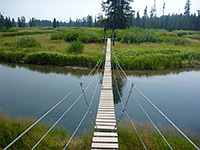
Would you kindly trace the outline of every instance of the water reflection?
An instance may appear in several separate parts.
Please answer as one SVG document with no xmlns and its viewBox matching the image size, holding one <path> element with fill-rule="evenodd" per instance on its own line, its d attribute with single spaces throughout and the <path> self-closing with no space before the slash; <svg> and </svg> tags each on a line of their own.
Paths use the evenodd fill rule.
<svg viewBox="0 0 200 150">
<path fill-rule="evenodd" d="M 25 115 L 32 116 L 37 118 L 46 111 L 67 93 L 73 89 L 75 85 L 78 85 L 82 79 L 84 79 L 91 70 L 89 69 L 72 69 L 63 67 L 16 64 L 0 64 L 1 86 L 1 108 L 14 115 L 24 116 Z M 125 71 L 128 75 L 139 87 L 146 95 L 150 97 L 153 102 L 176 123 L 179 127 L 183 127 L 192 131 L 198 132 L 200 124 L 199 113 L 200 115 L 200 103 L 199 99 L 200 95 L 199 88 L 200 90 L 200 69 L 194 69 L 167 70 L 161 71 Z M 66 118 L 60 123 L 69 131 L 73 131 L 74 127 L 78 124 L 85 110 L 87 109 L 83 99 Z M 130 84 L 124 76 L 120 77 L 117 71 L 113 71 L 112 75 L 116 74 L 116 79 L 123 102 L 126 101 L 129 90 Z M 131 99 L 128 104 L 127 109 L 129 111 L 131 118 L 140 122 L 146 120 L 142 113 L 134 102 Z M 80 93 L 79 91 L 73 95 L 71 99 L 58 108 L 47 120 L 55 121 L 56 117 L 62 114 L 66 109 Z M 118 95 L 113 81 L 114 100 L 116 115 L 118 118 L 122 110 L 121 106 L 119 105 L 120 99 Z M 164 123 L 156 114 L 156 112 L 148 106 L 142 98 L 137 95 L 140 100 L 140 102 L 153 117 L 155 122 Z M 96 96 L 96 100 L 91 110 L 96 114 L 101 87 L 99 86 L 98 91 L 98 95 Z M 82 128 L 84 130 L 87 128 L 92 128 L 93 126 L 90 118 L 88 118 Z M 95 84 L 92 84 L 92 87 L 88 90 L 87 95 L 88 99 L 92 96 L 92 92 L 94 89 Z M 101 75 L 101 74 L 91 74 L 89 81 L 94 75 L 97 82 Z M 126 84 L 128 87 L 128 91 L 125 87 Z"/>
<path fill-rule="evenodd" d="M 32 71 L 37 72 L 39 72 L 45 74 L 55 73 L 58 74 L 66 75 L 70 74 L 75 76 L 76 77 L 80 77 L 84 75 L 88 75 L 91 70 L 92 69 L 87 68 L 75 67 L 77 68 L 70 67 L 72 68 L 68 67 L 55 66 L 49 65 L 41 65 L 25 64 L 20 64 L 6 63 L 2 63 L 3 66 L 8 66 L 6 67 L 14 68 L 18 67 L 21 68 L 25 68 Z M 91 74 L 93 75 L 96 73 L 94 72 Z M 100 71 L 102 71 L 101 69 Z"/>
</svg>

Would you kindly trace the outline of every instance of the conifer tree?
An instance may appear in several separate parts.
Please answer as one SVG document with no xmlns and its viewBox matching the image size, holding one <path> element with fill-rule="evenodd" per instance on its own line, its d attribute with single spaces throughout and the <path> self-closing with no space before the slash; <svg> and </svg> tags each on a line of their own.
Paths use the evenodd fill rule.
<svg viewBox="0 0 200 150">
<path fill-rule="evenodd" d="M 20 27 L 22 27 L 22 23 L 20 17 L 18 17 L 18 27 L 22 28 Z"/>
<path fill-rule="evenodd" d="M 106 17 L 107 17 L 106 22 L 107 27 L 112 28 L 118 28 L 122 29 L 128 27 L 129 25 L 129 20 L 133 11 L 131 10 L 130 3 L 134 1 L 132 0 L 103 0 L 102 3 L 102 9 L 105 13 Z"/>
<path fill-rule="evenodd" d="M 5 23 L 5 27 L 8 29 L 12 27 L 12 23 L 10 19 L 11 18 L 7 18 L 6 16 Z"/>
<path fill-rule="evenodd" d="M 56 21 L 56 27 L 58 27 L 59 29 L 60 25 L 59 21 Z"/>
<path fill-rule="evenodd" d="M 25 27 L 26 25 L 26 20 L 24 16 L 22 16 L 21 19 L 21 27 Z"/>
<path fill-rule="evenodd" d="M 2 28 L 3 27 L 5 23 L 4 17 L 0 12 L 0 28 Z"/>
<path fill-rule="evenodd" d="M 54 18 L 53 21 L 53 28 L 56 28 L 56 18 Z"/>
<path fill-rule="evenodd" d="M 186 0 L 186 3 L 184 8 L 185 12 L 184 10 L 184 15 L 185 15 L 189 16 L 190 14 L 190 7 L 191 3 L 190 5 L 190 0 Z"/>
<path fill-rule="evenodd" d="M 16 27 L 16 24 L 14 18 L 12 18 L 12 27 Z"/>
</svg>

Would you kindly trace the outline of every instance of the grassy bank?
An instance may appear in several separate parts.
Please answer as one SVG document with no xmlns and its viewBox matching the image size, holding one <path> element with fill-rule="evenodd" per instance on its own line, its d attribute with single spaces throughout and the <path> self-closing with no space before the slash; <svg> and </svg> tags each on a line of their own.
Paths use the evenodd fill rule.
<svg viewBox="0 0 200 150">
<path fill-rule="evenodd" d="M 13 140 L 29 126 L 35 121 L 33 119 L 26 117 L 20 118 L 22 117 L 15 118 L 15 119 L 9 116 L 4 114 L 1 111 L 0 120 L 0 149 L 3 149 L 7 145 Z M 148 150 L 149 149 L 168 149 L 166 144 L 155 130 L 150 123 L 139 123 L 135 122 L 136 126 L 139 130 L 141 136 Z M 118 129 L 119 146 L 121 150 L 132 149 L 144 149 L 141 143 L 133 129 L 131 125 L 127 121 L 127 124 L 123 125 L 121 124 Z M 65 129 L 60 128 L 56 128 L 45 137 L 43 141 L 39 144 L 38 149 L 62 149 L 65 145 L 69 139 L 69 135 L 67 133 Z M 31 149 L 34 145 L 45 133 L 48 130 L 49 126 L 43 123 L 37 125 L 26 134 L 17 142 L 13 145 L 11 149 Z M 179 136 L 175 130 L 159 126 L 161 131 L 174 149 L 194 149 L 191 144 L 189 144 L 186 140 Z M 88 133 L 84 132 L 82 136 L 74 138 L 70 144 L 68 148 L 72 150 L 82 149 L 86 150 L 90 149 L 93 133 Z M 187 131 L 186 134 L 191 137 L 196 144 L 200 147 L 200 141 L 194 133 Z"/>
<path fill-rule="evenodd" d="M 114 49 L 115 53 L 119 60 L 120 65 L 121 64 L 122 68 L 130 70 L 160 70 L 167 69 L 186 68 L 199 67 L 200 65 L 200 49 L 199 44 L 193 43 L 194 44 L 184 45 L 178 45 L 180 46 L 168 44 L 149 43 L 145 43 L 137 45 L 138 44 L 132 44 L 126 45 L 128 44 L 117 43 Z"/>
<path fill-rule="evenodd" d="M 46 65 L 69 66 L 92 67 L 96 64 L 101 54 L 103 49 L 103 45 L 101 44 L 95 44 L 93 43 L 84 45 L 84 49 L 82 53 L 70 53 L 66 50 L 70 42 L 66 42 L 63 40 L 51 40 L 51 35 L 49 34 L 43 34 L 41 35 L 36 35 L 20 37 L 21 36 L 10 37 L 0 38 L 1 42 L 0 47 L 0 60 L 1 62 L 24 63 L 31 64 Z"/>
<path fill-rule="evenodd" d="M 103 28 L 61 28 L 57 29 L 47 28 L 26 28 L 22 29 L 16 28 L 11 31 L 5 32 L 7 31 L 0 32 L 0 62 L 25 63 L 29 64 L 46 65 L 68 66 L 91 67 L 95 65 L 99 58 L 103 49 L 103 42 L 101 38 L 103 37 Z M 200 41 L 199 43 L 200 32 L 196 31 L 178 31 L 168 32 L 165 30 L 143 29 L 134 27 L 129 29 L 115 31 L 117 40 L 118 41 L 115 46 L 115 51 L 120 63 L 124 69 L 133 70 L 161 70 L 166 69 L 187 68 L 200 67 Z M 71 52 L 68 49 L 69 45 L 75 40 L 82 42 L 84 47 L 83 52 L 79 53 Z M 112 32 L 108 29 L 107 33 L 107 37 L 111 37 Z"/>
<path fill-rule="evenodd" d="M 5 148 L 8 144 L 29 127 L 34 121 L 34 119 L 32 118 L 26 117 L 20 118 L 22 117 L 14 118 L 4 114 L 1 111 L 0 120 L 0 149 L 1 149 Z M 39 145 L 37 149 L 49 150 L 50 149 L 63 149 L 63 148 L 69 139 L 70 138 L 65 129 L 59 128 L 55 128 L 55 129 L 51 131 Z M 49 126 L 43 123 L 38 124 L 34 127 L 18 141 L 10 148 L 13 149 L 31 149 L 38 141 L 47 131 L 49 128 Z M 83 133 L 82 137 L 76 138 L 73 139 L 70 144 L 68 148 L 68 149 L 72 150 L 83 149 L 90 149 L 91 141 L 92 136 L 87 133 Z"/>
</svg>

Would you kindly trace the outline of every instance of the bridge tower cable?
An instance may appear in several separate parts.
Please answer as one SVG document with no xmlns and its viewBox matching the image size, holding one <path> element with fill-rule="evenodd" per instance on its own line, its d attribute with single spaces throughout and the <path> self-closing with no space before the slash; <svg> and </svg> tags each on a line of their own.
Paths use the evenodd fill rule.
<svg viewBox="0 0 200 150">
<path fill-rule="evenodd" d="M 57 120 L 49 129 L 43 136 L 34 146 L 32 149 L 32 150 L 36 148 L 39 144 L 48 134 L 58 123 L 73 107 L 80 99 L 84 94 L 85 93 L 81 93 L 80 95 L 72 104 L 59 118 L 58 120 L 57 118 Z M 86 92 L 87 90 L 91 84 L 94 79 L 94 75 L 93 77 L 90 81 L 86 88 L 85 89 Z M 100 63 L 99 65 L 95 73 L 97 73 L 100 67 Z"/>
<path fill-rule="evenodd" d="M 169 143 L 165 138 L 158 128 L 149 116 L 144 109 L 140 104 L 135 97 L 132 92 L 130 93 L 129 91 L 129 96 L 131 93 L 131 95 L 137 103 L 140 108 L 144 113 L 146 116 L 150 121 L 154 127 L 163 139 L 171 150 L 173 149 Z M 127 89 L 128 91 L 128 88 L 129 87 L 125 86 Z M 123 80 L 121 76 L 120 75 L 121 80 Z M 130 85 L 135 86 L 133 84 Z M 116 78 L 115 76 L 114 78 Z M 117 67 L 116 68 L 117 70 Z"/>
<path fill-rule="evenodd" d="M 120 99 L 120 103 L 122 107 L 125 111 L 124 111 L 127 117 L 135 131 L 141 142 L 145 150 L 147 150 L 147 149 L 140 135 L 139 136 L 139 132 L 138 132 L 136 127 L 130 117 L 128 113 L 127 109 L 124 109 L 125 107 L 122 101 L 121 95 L 119 91 L 119 86 L 118 88 L 116 77 L 116 73 L 113 73 L 114 77 L 115 86 L 117 90 L 117 93 Z"/>
<path fill-rule="evenodd" d="M 97 91 L 98 85 L 101 84 L 100 80 L 101 82 L 101 78 L 98 83 L 97 81 L 97 83 L 94 90 L 93 95 L 90 102 L 89 106 L 83 117 L 74 131 L 67 143 L 64 148 L 64 150 L 67 148 L 74 136 L 78 130 L 85 119 L 90 110 L 92 104 L 94 100 L 95 95 Z"/>
<path fill-rule="evenodd" d="M 37 120 L 29 127 L 16 138 L 9 144 L 3 149 L 5 150 L 9 148 L 24 135 L 37 124 L 51 112 L 59 105 L 65 100 L 69 97 L 76 91 L 80 88 L 80 85 L 79 85 L 76 87 L 64 97 L 53 106 L 45 113 Z M 82 82 L 83 83 L 87 82 L 86 81 L 89 77 L 94 71 L 102 60 L 104 52 L 105 52 L 105 47 L 102 51 L 102 53 L 96 65 L 95 66 L 90 72 L 87 76 Z"/>
</svg>

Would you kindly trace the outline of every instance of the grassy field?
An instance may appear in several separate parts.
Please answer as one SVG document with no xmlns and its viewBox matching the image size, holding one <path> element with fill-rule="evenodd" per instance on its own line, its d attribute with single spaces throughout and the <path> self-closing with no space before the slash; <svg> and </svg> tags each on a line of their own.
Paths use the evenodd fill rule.
<svg viewBox="0 0 200 150">
<path fill-rule="evenodd" d="M 0 62 L 24 63 L 29 64 L 47 65 L 68 66 L 93 67 L 96 63 L 102 52 L 103 48 L 103 43 L 102 39 L 103 35 L 103 28 L 63 28 L 52 29 L 54 28 L 16 28 L 5 30 L 0 32 Z M 159 70 L 168 69 L 185 68 L 200 67 L 200 32 L 196 31 L 178 31 L 168 32 L 164 30 L 144 29 L 133 27 L 133 28 L 122 30 L 116 30 L 116 35 L 117 41 L 114 50 L 118 58 L 120 63 L 124 69 L 135 70 Z M 82 53 L 71 53 L 67 50 L 70 43 L 75 40 L 79 41 L 84 44 L 84 49 Z M 111 37 L 111 30 L 107 30 L 107 37 Z M 115 63 L 114 59 L 112 63 Z"/>
<path fill-rule="evenodd" d="M 71 66 L 92 67 L 95 65 L 99 58 L 101 54 L 103 49 L 103 45 L 102 44 L 90 43 L 84 45 L 84 49 L 83 53 L 80 54 L 76 53 L 69 53 L 67 52 L 67 48 L 69 44 L 69 42 L 65 42 L 64 40 L 51 40 L 51 34 L 45 34 L 47 33 L 44 34 L 30 35 L 7 37 L 0 38 L 0 59 L 2 62 L 6 62 L 35 64 L 46 65 Z M 22 46 L 18 46 L 19 41 L 22 40 L 22 42 L 24 37 L 26 39 L 30 38 L 35 39 L 39 44 L 35 46 L 31 47 Z"/>
<path fill-rule="evenodd" d="M 128 44 L 130 45 L 120 43 L 116 43 L 116 46 L 114 47 L 114 51 L 119 60 L 119 62 L 123 68 L 131 70 L 158 70 L 169 69 L 184 68 L 199 67 L 200 65 L 200 45 L 196 43 L 193 43 L 185 45 L 175 45 L 164 43 L 144 43 L 137 45 L 139 44 Z"/>
<path fill-rule="evenodd" d="M 14 119 L 14 118 L 5 114 L 1 112 L 0 117 L 0 149 L 2 149 L 18 136 L 21 133 L 34 122 L 34 119 L 29 117 L 22 117 L 24 118 L 19 117 Z M 135 122 L 137 129 L 139 129 L 140 134 L 148 150 L 149 149 L 169 149 L 164 141 L 156 131 L 150 123 L 141 123 Z M 127 122 L 126 124 L 119 124 L 118 130 L 119 146 L 121 150 L 134 149 L 144 149 L 139 139 L 133 129 L 131 125 Z M 68 135 L 66 130 L 62 128 L 56 128 L 51 132 L 50 132 L 38 146 L 36 149 L 62 149 L 65 145 L 69 139 L 69 135 Z M 11 149 L 31 149 L 36 143 L 45 133 L 50 126 L 44 123 L 39 123 L 41 124 L 37 125 L 26 134 L 17 142 L 13 145 Z M 159 128 L 166 138 L 172 147 L 179 150 L 184 149 L 194 149 L 190 143 L 189 143 L 179 135 L 177 133 L 174 129 L 164 127 L 160 125 Z M 73 150 L 81 149 L 83 150 L 87 150 L 91 148 L 91 144 L 93 132 L 88 133 L 84 132 L 81 137 L 75 137 L 71 142 L 68 149 Z M 184 132 L 200 147 L 200 141 L 195 134 L 188 131 Z"/>
</svg>

